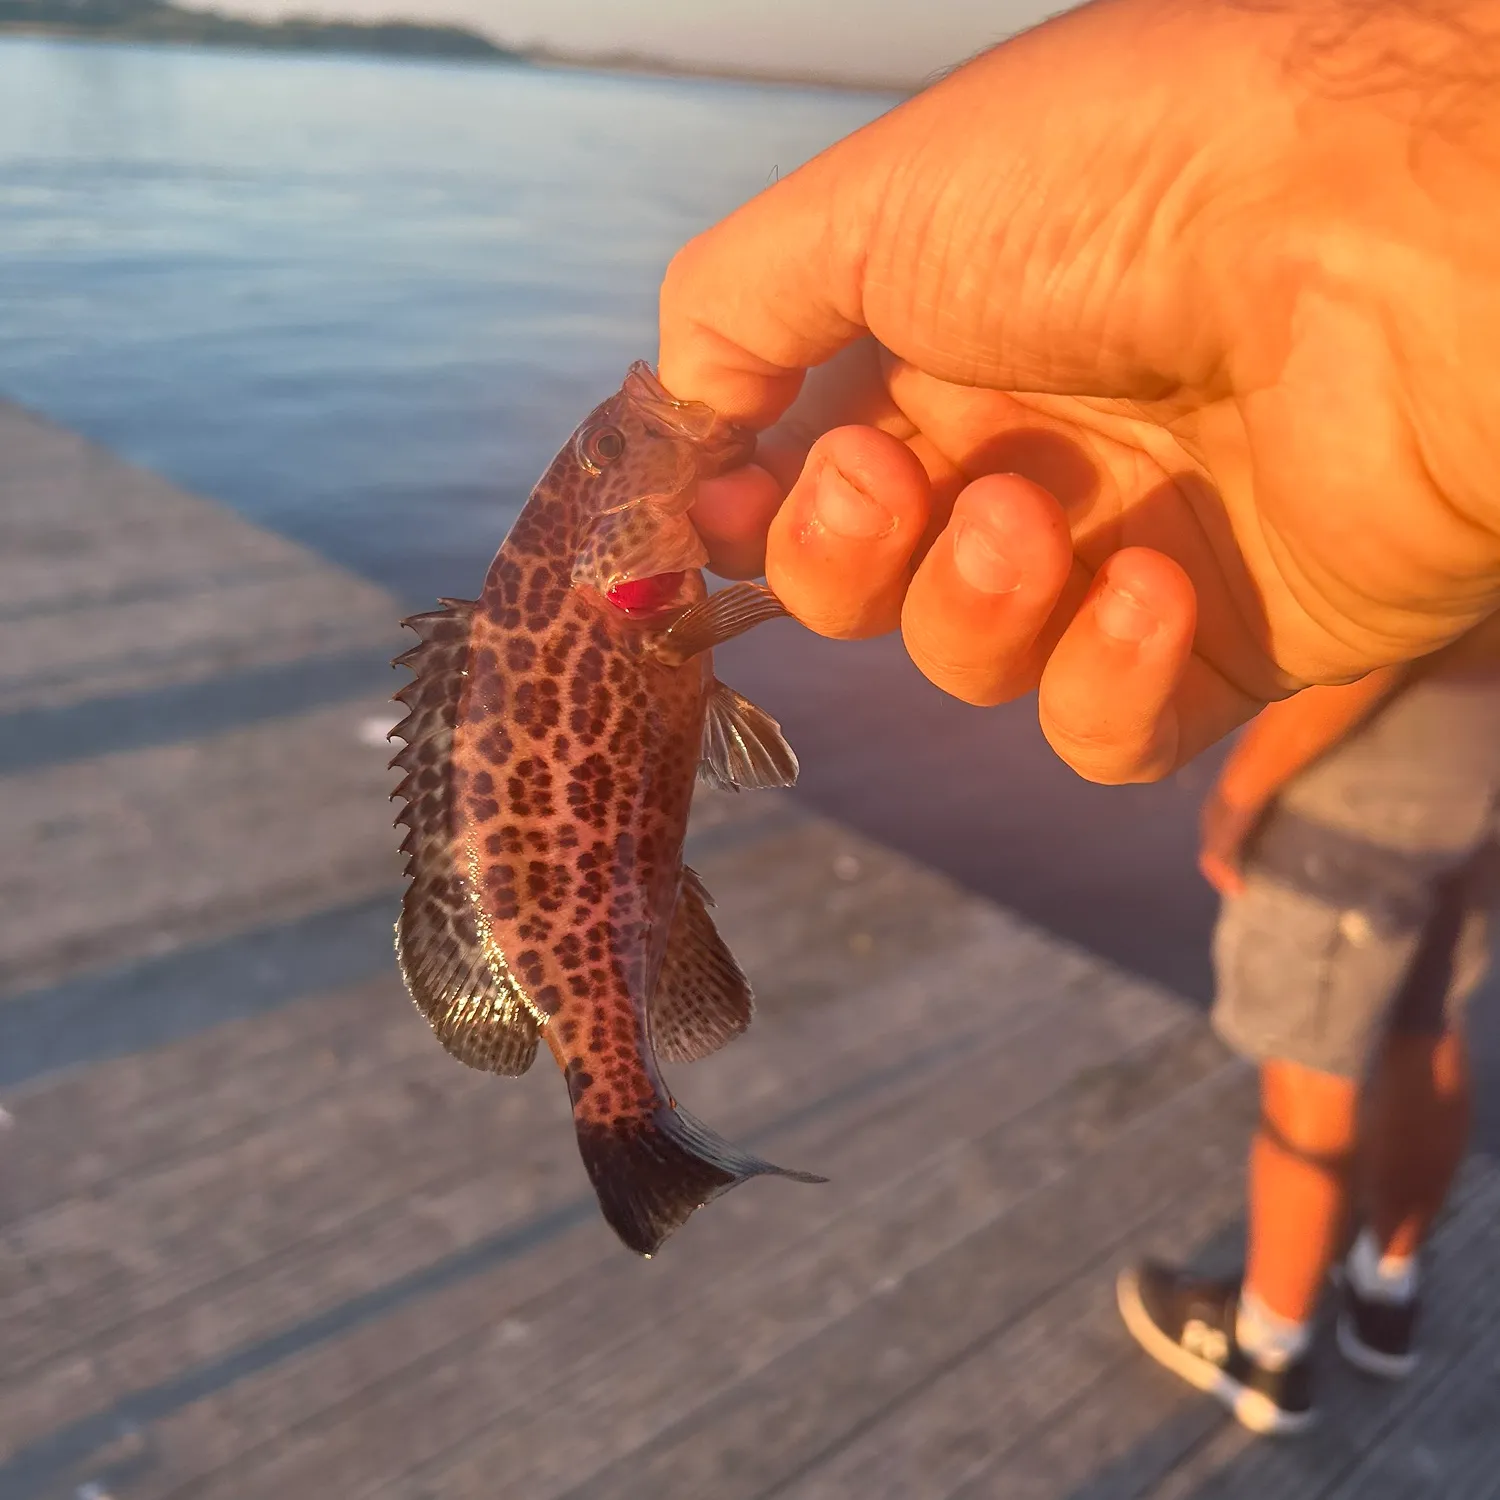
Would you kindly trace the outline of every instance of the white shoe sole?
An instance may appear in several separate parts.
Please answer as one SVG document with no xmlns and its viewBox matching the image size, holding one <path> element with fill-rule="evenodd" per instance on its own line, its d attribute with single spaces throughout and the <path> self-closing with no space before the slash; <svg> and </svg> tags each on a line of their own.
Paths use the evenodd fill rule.
<svg viewBox="0 0 1500 1500">
<path fill-rule="evenodd" d="M 1335 1336 L 1338 1349 L 1346 1361 L 1365 1374 L 1389 1381 L 1401 1381 L 1412 1375 L 1418 1364 L 1418 1354 L 1394 1355 L 1386 1354 L 1363 1343 L 1355 1331 L 1347 1313 L 1341 1312 L 1336 1321 Z"/>
<path fill-rule="evenodd" d="M 1135 1270 L 1125 1270 L 1117 1279 L 1117 1301 L 1124 1325 L 1149 1356 L 1195 1388 L 1219 1401 L 1243 1427 L 1259 1435 L 1289 1436 L 1304 1432 L 1316 1422 L 1316 1412 L 1293 1413 L 1283 1410 L 1263 1394 L 1247 1388 L 1210 1362 L 1187 1352 L 1156 1325 L 1143 1304 Z"/>
</svg>

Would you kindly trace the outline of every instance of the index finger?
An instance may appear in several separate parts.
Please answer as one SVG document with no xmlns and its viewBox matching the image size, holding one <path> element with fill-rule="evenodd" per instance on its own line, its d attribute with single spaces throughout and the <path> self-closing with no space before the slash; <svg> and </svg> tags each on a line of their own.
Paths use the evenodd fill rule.
<svg viewBox="0 0 1500 1500">
<path fill-rule="evenodd" d="M 666 388 L 681 398 L 704 401 L 726 418 L 762 430 L 782 415 L 798 395 L 805 373 L 866 333 L 862 310 L 861 267 L 871 221 L 871 205 L 858 132 L 785 178 L 685 245 L 669 263 L 660 292 L 659 374 Z"/>
</svg>

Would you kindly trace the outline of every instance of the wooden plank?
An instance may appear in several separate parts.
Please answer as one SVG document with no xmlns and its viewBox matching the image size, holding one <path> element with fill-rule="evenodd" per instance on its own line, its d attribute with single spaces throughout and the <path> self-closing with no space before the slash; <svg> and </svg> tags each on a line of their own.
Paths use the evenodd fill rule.
<svg viewBox="0 0 1500 1500">
<path fill-rule="evenodd" d="M 0 400 L 0 598 L 5 618 L 172 590 L 205 578 L 332 569 L 290 541 L 241 520 L 226 508 L 186 492 L 30 412 Z"/>
<path fill-rule="evenodd" d="M 434 1044 L 427 1028 L 413 1012 L 392 962 L 388 974 L 329 995 L 310 998 L 273 1014 L 227 1023 L 172 1048 L 171 1070 L 138 1055 L 74 1071 L 46 1087 L 20 1091 L 8 1098 L 7 1169 L 0 1181 L 0 1224 L 10 1223 L 80 1196 L 102 1197 L 134 1177 L 142 1177 L 190 1157 L 213 1154 L 272 1117 L 303 1109 L 318 1095 L 371 1078 L 391 1065 L 424 1053 Z"/>
<path fill-rule="evenodd" d="M 794 1266 L 772 1284 L 800 1310 L 807 1336 L 773 1344 L 756 1360 L 756 1329 L 769 1289 L 758 1288 L 755 1303 L 734 1305 L 740 1316 L 705 1318 L 700 1310 L 646 1342 L 632 1340 L 629 1381 L 584 1357 L 567 1378 L 567 1399 L 529 1408 L 519 1428 L 502 1427 L 446 1462 L 378 1492 L 383 1496 L 483 1495 L 487 1474 L 514 1471 L 537 1500 L 583 1488 L 591 1496 L 750 1496 L 787 1482 L 835 1442 L 902 1398 L 984 1329 L 997 1327 L 1070 1276 L 1102 1229 L 1153 1209 L 1176 1172 L 1211 1148 L 1210 1111 L 1234 1117 L 1239 1072 L 1213 1067 L 1221 1054 L 1177 1045 L 1127 1085 L 1105 1068 L 1081 1079 L 1046 1106 L 960 1150 L 928 1195 L 926 1169 L 880 1193 L 838 1248 L 860 1279 L 840 1297 L 840 1267 L 810 1280 Z M 582 1431 L 567 1416 L 581 1389 L 596 1390 L 600 1408 Z M 704 1339 L 704 1328 L 734 1327 L 733 1340 Z M 705 1362 L 716 1372 L 705 1390 Z"/>
<path fill-rule="evenodd" d="M 1008 949 L 1048 957 L 1056 983 L 1063 986 L 1084 973 L 1100 974 L 1097 960 L 1006 917 L 994 923 L 995 909 L 947 879 L 822 819 L 783 813 L 750 843 L 735 839 L 725 858 L 714 857 L 715 837 L 707 828 L 690 840 L 687 854 L 716 898 L 715 921 L 751 978 L 760 1016 L 800 1015 L 841 995 L 852 994 L 898 970 L 910 971 L 930 962 L 934 986 L 942 983 L 947 954 L 982 928 L 1003 934 Z M 969 995 L 964 1006 L 987 1003 L 987 991 Z"/>
<path fill-rule="evenodd" d="M 1177 1454 L 1202 1434 L 1206 1426 L 1222 1421 L 1222 1414 L 1206 1413 L 1197 1394 L 1183 1384 L 1169 1390 L 1150 1378 L 1142 1379 L 1136 1366 L 1116 1362 L 1077 1392 L 1078 1410 L 1048 1424 L 954 1492 L 952 1500 L 1118 1500 L 1136 1494 L 1132 1481 L 1136 1468 L 1158 1450 Z M 1125 1372 L 1135 1368 L 1136 1379 Z"/>
<path fill-rule="evenodd" d="M 46 982 L 90 966 L 158 952 L 249 925 L 291 917 L 336 901 L 393 888 L 400 876 L 399 838 L 391 827 L 389 748 L 360 735 L 365 720 L 389 715 L 383 699 L 318 710 L 213 737 L 0 778 L 0 820 L 8 829 L 10 855 L 0 876 L 0 985 L 10 989 Z"/>
<path fill-rule="evenodd" d="M 1217 1173 L 1205 1179 L 1184 1181 L 1182 1196 L 1166 1210 L 1109 1243 L 1095 1246 L 1091 1264 L 1073 1281 L 1012 1324 L 982 1335 L 957 1361 L 880 1420 L 856 1433 L 852 1439 L 777 1493 L 787 1500 L 945 1500 L 994 1465 L 997 1457 L 1067 1411 L 1107 1370 L 1119 1365 L 1127 1342 L 1116 1311 L 1114 1284 L 1118 1266 L 1146 1254 L 1169 1254 L 1212 1234 L 1241 1207 L 1243 1178 Z"/>
<path fill-rule="evenodd" d="M 1497 1442 L 1500 1438 L 1500 1347 L 1495 1340 L 1496 1322 L 1492 1307 L 1470 1311 L 1483 1325 L 1483 1336 L 1471 1338 L 1465 1351 L 1454 1351 L 1424 1383 L 1421 1400 L 1366 1451 L 1327 1493 L 1327 1500 L 1491 1500 L 1500 1490 L 1497 1472 Z M 1488 1246 L 1491 1285 L 1500 1236 L 1494 1236 Z M 1488 1286 L 1474 1288 L 1482 1296 Z"/>
<path fill-rule="evenodd" d="M 398 639 L 399 607 L 386 592 L 199 497 L 191 496 L 8 404 L 0 404 L 0 595 L 4 602 L 0 684 L 8 712 L 190 681 L 232 668 Z"/>
<path fill-rule="evenodd" d="M 1321 1431 L 1292 1446 L 1299 1470 L 1292 1483 L 1309 1495 L 1322 1495 L 1341 1461 L 1333 1455 L 1352 1444 L 1355 1452 L 1385 1425 L 1385 1416 L 1376 1387 L 1350 1372 L 1327 1349 L 1332 1298 L 1324 1303 L 1318 1353 L 1319 1404 L 1323 1415 Z M 1144 1494 L 1151 1500 L 1184 1500 L 1215 1495 L 1242 1474 L 1252 1486 L 1260 1464 L 1277 1455 L 1264 1451 L 1269 1447 L 1236 1424 L 1221 1419 L 1205 1401 L 1202 1441 L 1185 1443 L 1182 1454 Z M 1472 1158 L 1463 1169 L 1428 1251 L 1430 1276 L 1436 1270 L 1444 1287 L 1457 1277 L 1472 1279 L 1471 1235 L 1481 1231 L 1486 1217 L 1500 1211 L 1500 1203 L 1489 1196 L 1486 1180 L 1493 1167 Z M 1427 1310 L 1426 1339 L 1441 1346 L 1455 1327 L 1449 1310 L 1462 1299 L 1445 1296 Z"/>
<path fill-rule="evenodd" d="M 419 1059 L 422 1067 L 430 1070 L 434 1083 L 441 1081 L 447 1086 L 473 1088 L 477 1085 L 487 1094 L 489 1090 L 484 1085 L 492 1085 L 492 1081 L 480 1079 L 475 1075 L 454 1071 L 446 1058 L 429 1045 L 428 1051 Z M 483 1173 L 477 1173 L 477 1181 L 470 1175 L 473 1171 L 472 1163 L 467 1166 L 461 1158 L 456 1167 L 449 1173 L 455 1191 L 472 1190 L 472 1196 L 481 1197 L 493 1205 L 507 1202 L 505 1193 L 493 1194 L 486 1190 L 493 1185 L 487 1182 Z M 578 1171 L 572 1156 L 571 1135 L 560 1121 L 552 1122 L 557 1128 L 546 1134 L 545 1139 L 554 1143 L 558 1156 L 557 1166 L 568 1189 L 579 1187 L 572 1179 Z M 171 1351 L 172 1341 L 169 1335 L 172 1324 L 159 1307 L 151 1321 L 151 1346 L 158 1354 Z M 301 1294 L 317 1279 L 308 1275 L 308 1267 L 287 1267 L 287 1275 L 293 1278 L 295 1289 Z M 331 1255 L 329 1269 L 334 1279 L 334 1287 L 323 1287 L 324 1292 L 338 1289 L 338 1278 L 341 1273 L 340 1246 L 336 1243 L 330 1247 Z M 182 1268 L 178 1265 L 175 1276 L 168 1277 L 168 1284 L 159 1290 L 161 1295 L 171 1296 L 182 1289 Z M 560 1103 L 560 1099 L 554 1099 L 556 1089 L 547 1089 L 542 1100 L 543 1108 Z M 357 1220 L 353 1232 L 369 1236 L 372 1232 L 369 1224 Z M 414 1189 L 412 1185 L 398 1182 L 392 1190 L 398 1194 L 410 1194 Z M 127 1196 L 133 1196 L 138 1190 L 134 1184 L 121 1184 L 119 1190 Z M 996 954 L 991 950 L 980 955 L 987 965 L 994 965 Z M 850 1067 L 858 1067 L 860 1060 L 853 1048 L 848 1060 Z M 485 1135 L 481 1132 L 476 1134 L 480 1152 L 484 1150 Z M 213 1172 L 216 1160 L 209 1160 L 203 1167 L 204 1172 Z M 118 1314 L 120 1310 L 111 1303 L 101 1312 Z M 259 1320 L 251 1322 L 250 1327 L 267 1325 L 263 1313 Z M 497 1094 L 514 1097 L 515 1089 L 500 1089 Z M 775 1085 L 774 1077 L 759 1082 Z M 750 1041 L 741 1044 L 748 1051 L 752 1050 Z M 500 1175 L 506 1178 L 511 1172 L 507 1167 Z M 497 1114 L 491 1113 L 492 1122 L 499 1123 Z M 430 1194 L 436 1190 L 430 1183 L 426 1190 Z M 337 1189 L 330 1189 L 333 1197 L 337 1202 Z M 337 1102 L 332 1106 L 335 1114 L 340 1106 Z M 880 1027 L 876 1026 L 874 1030 L 878 1037 Z M 837 1084 L 837 1069 L 833 1080 Z M 13 1318 L 10 1326 L 16 1326 Z"/>
<path fill-rule="evenodd" d="M 426 1205 L 440 1204 L 438 1229 L 451 1218 L 462 1235 L 482 1216 L 489 1231 L 576 1196 L 583 1187 L 560 1090 L 550 1078 L 505 1086 L 457 1068 L 433 1045 L 401 1075 L 401 1089 L 439 1091 L 442 1112 L 422 1138 L 380 1122 L 381 1103 L 331 1089 L 319 1105 L 225 1150 L 172 1166 L 170 1173 L 120 1183 L 102 1203 L 75 1204 L 21 1225 L 30 1246 L 52 1248 L 37 1260 L 51 1296 L 35 1305 L 30 1347 L 62 1366 L 86 1343 L 111 1368 L 149 1379 L 221 1350 L 238 1338 L 317 1309 L 319 1302 L 402 1271 L 380 1248 L 423 1259 L 452 1246 L 434 1246 Z M 836 1088 L 883 1059 L 902 1027 L 964 1017 L 966 1007 L 947 990 L 931 997 L 917 974 L 863 998 L 859 1041 L 837 1045 L 849 1030 L 849 1012 L 817 1011 L 779 1024 L 793 1046 L 788 1060 L 758 1031 L 702 1068 L 719 1081 L 714 1119 L 726 1127 Z M 1010 924 L 991 924 L 952 970 L 973 985 L 1045 960 L 1045 942 L 1017 940 Z M 74 1287 L 55 1249 L 59 1242 L 126 1259 L 124 1273 L 111 1279 L 107 1265 L 85 1264 Z M 380 1161 L 380 1171 L 352 1179 L 338 1132 L 351 1130 Z M 221 1315 L 208 1320 L 195 1315 L 195 1288 L 211 1289 Z M 226 1180 L 255 1184 L 254 1202 L 240 1205 Z M 22 1323 L 13 1314 L 7 1320 L 17 1361 L 24 1347 Z M 547 1198 L 524 1171 L 529 1152 Z M 313 1221 L 291 1213 L 293 1191 Z M 27 1393 L 41 1391 L 34 1371 L 23 1381 Z M 350 1269 L 353 1244 L 368 1252 Z M 235 1312 L 228 1317 L 222 1303 L 232 1290 Z M 527 1121 L 545 1124 L 531 1143 Z M 47 1420 L 48 1401 L 38 1401 L 38 1420 Z M 172 1073 L 172 1058 L 162 1056 L 160 1071 Z M 614 1248 L 602 1237 L 595 1252 Z M 429 1149 L 435 1134 L 446 1149 Z M 401 1208 L 421 1219 L 413 1227 Z"/>
<path fill-rule="evenodd" d="M 1318 1351 L 1320 1425 L 1317 1431 L 1291 1442 L 1254 1440 L 1207 1399 L 1156 1366 L 1126 1341 L 1126 1350 L 1061 1417 L 1021 1447 L 1003 1456 L 956 1493 L 965 1500 L 994 1496 L 1084 1500 L 1262 1500 L 1312 1500 L 1329 1496 L 1339 1477 L 1385 1431 L 1398 1427 L 1417 1387 L 1380 1387 L 1349 1372 L 1329 1347 L 1326 1330 Z M 1500 1203 L 1493 1185 L 1464 1189 L 1467 1206 L 1432 1244 L 1434 1285 L 1440 1292 L 1431 1309 L 1430 1337 L 1445 1351 L 1458 1333 L 1458 1320 L 1468 1316 L 1467 1286 L 1454 1287 L 1453 1270 L 1475 1259 L 1476 1245 L 1489 1242 L 1485 1225 Z"/>
<path fill-rule="evenodd" d="M 315 655 L 335 655 L 357 646 L 387 643 L 393 654 L 403 648 L 398 619 L 406 611 L 384 594 L 329 568 L 222 581 L 200 593 L 111 601 L 62 613 L 11 618 L 3 624 L 5 655 L 0 661 L 0 691 L 9 710 L 60 705 L 199 680 L 232 670 Z"/>
<path fill-rule="evenodd" d="M 370 999 L 367 984 L 337 995 L 312 997 L 277 1013 L 228 1023 L 180 1044 L 156 1062 L 136 1054 L 13 1088 L 3 1098 L 18 1134 L 10 1137 L 11 1169 L 0 1183 L 0 1223 L 96 1187 L 165 1158 L 213 1148 L 220 1134 L 295 1104 L 304 1096 L 304 1078 L 325 1086 L 329 1056 L 351 1066 L 368 1066 L 389 1043 L 384 1032 L 369 1030 L 371 1014 L 402 1022 L 399 1033 L 415 1047 L 432 1045 L 426 1027 L 404 1024 L 413 1015 L 400 988 L 393 954 L 385 953 L 385 978 L 374 982 L 381 999 Z M 707 856 L 706 870 L 733 875 L 735 851 L 770 829 L 778 832 L 807 819 L 769 798 L 736 798 L 708 793 L 696 808 L 689 849 Z M 755 928 L 755 897 L 764 893 L 752 892 L 748 911 L 734 911 L 737 950 L 775 963 Z M 971 897 L 943 902 L 950 930 L 977 909 Z M 917 915 L 949 894 L 946 886 L 910 904 Z M 878 856 L 864 864 L 877 877 L 884 868 Z M 205 1118 L 203 1097 L 212 1094 L 213 1117 Z M 404 997 L 392 1005 L 386 992 Z M 860 879 L 857 890 L 874 884 Z"/>
<path fill-rule="evenodd" d="M 835 1179 L 813 1209 L 795 1192 L 731 1195 L 673 1245 L 673 1265 L 656 1274 L 613 1254 L 568 1286 L 516 1309 L 508 1321 L 525 1326 L 525 1342 L 495 1341 L 495 1290 L 481 1293 L 488 1316 L 477 1329 L 456 1300 L 447 1318 L 451 1339 L 419 1363 L 408 1359 L 413 1348 L 428 1343 L 437 1325 L 431 1307 L 379 1342 L 373 1330 L 364 1349 L 329 1349 L 262 1391 L 235 1391 L 158 1434 L 177 1466 L 213 1460 L 232 1469 L 237 1494 L 270 1494 L 323 1486 L 351 1496 L 497 1420 L 505 1431 L 533 1431 L 555 1405 L 554 1386 L 562 1382 L 585 1449 L 609 1448 L 620 1422 L 639 1420 L 622 1410 L 619 1395 L 594 1373 L 626 1363 L 636 1372 L 628 1399 L 633 1408 L 673 1403 L 686 1388 L 703 1397 L 757 1360 L 764 1361 L 904 1267 L 904 1257 L 919 1261 L 998 1208 L 974 1180 L 1000 1146 L 963 1147 L 962 1136 L 984 1120 L 1016 1118 L 1082 1069 L 1118 1056 L 1130 1037 L 1151 1038 L 1189 1026 L 1153 996 L 1122 994 L 1113 1008 L 1083 995 L 1059 996 L 1046 1008 L 1033 1004 L 1016 1015 L 1032 1024 L 1001 1033 L 936 1076 L 890 1080 L 877 1095 L 804 1123 L 773 1143 L 777 1157 L 813 1159 Z M 246 1461 L 239 1452 L 247 1432 L 280 1432 L 336 1392 L 345 1406 Z M 704 1349 L 696 1366 L 683 1368 L 679 1348 L 693 1345 L 682 1330 L 735 1326 L 733 1347 Z M 528 1494 L 537 1483 L 525 1454 L 506 1451 L 496 1458 Z M 1016 1123 L 1009 1137 L 1019 1153 L 1038 1127 Z M 515 1307 L 515 1286 L 507 1283 L 500 1305 Z"/>
<path fill-rule="evenodd" d="M 839 989 L 848 975 L 860 980 L 864 974 L 841 948 L 824 945 L 825 926 L 815 903 L 797 902 L 801 925 L 788 925 L 779 909 L 779 897 L 757 877 L 746 881 L 746 899 L 721 908 L 723 915 L 733 911 L 735 922 L 726 924 L 742 957 L 754 973 L 770 973 L 772 996 L 780 975 L 790 966 L 782 957 L 795 958 L 810 979 L 801 988 Z M 929 880 L 925 892 L 915 875 L 905 880 L 901 902 L 909 920 L 931 910 L 935 925 L 957 940 L 965 923 L 972 934 L 994 934 L 998 939 L 975 963 L 996 963 L 1013 971 L 1047 952 L 1044 941 L 1002 924 L 997 928 L 980 902 L 955 897 L 944 881 Z M 776 862 L 788 861 L 808 882 L 818 883 L 824 857 L 833 858 L 832 850 L 849 848 L 849 840 L 840 838 L 830 847 L 828 829 L 806 820 L 792 834 L 779 833 L 769 853 Z M 153 1097 L 157 1111 L 174 1099 L 180 1100 L 173 1114 L 181 1117 L 183 1090 L 196 1099 L 196 1073 L 163 1057 L 160 1069 L 147 1062 L 121 1064 L 115 1071 L 117 1078 L 141 1067 L 150 1081 L 134 1084 L 132 1095 Z M 910 1009 L 910 986 L 905 986 L 900 1005 L 866 1027 L 866 1042 L 875 1044 L 917 1014 L 955 1016 L 967 1008 L 968 1000 L 955 1007 L 945 996 L 917 1011 Z M 404 1027 L 414 1025 L 413 1014 L 405 998 L 374 1013 Z M 149 1111 L 115 1126 L 127 1135 L 152 1119 Z M 121 1182 L 117 1190 L 126 1198 L 139 1201 L 141 1185 Z M 882 877 L 882 862 L 867 856 L 865 868 Z M 768 1074 L 761 1083 L 768 1092 L 775 1084 Z M 703 865 L 711 874 L 715 868 L 712 858 Z M 154 1074 L 168 1071 L 165 1085 Z M 19 1102 L 16 1107 L 25 1113 L 29 1106 Z M 64 1084 L 65 1096 L 77 1092 Z M 447 1063 L 439 1052 L 433 1060 Z"/>
<path fill-rule="evenodd" d="M 1430 1248 L 1423 1339 L 1429 1358 L 1411 1380 L 1394 1386 L 1370 1381 L 1349 1370 L 1326 1348 L 1319 1396 L 1324 1418 L 1317 1433 L 1304 1445 L 1254 1445 L 1235 1465 L 1215 1478 L 1215 1493 L 1241 1500 L 1272 1493 L 1299 1500 L 1358 1492 L 1342 1488 L 1346 1475 L 1387 1433 L 1402 1433 L 1405 1444 L 1421 1439 L 1420 1427 L 1413 1422 L 1432 1386 L 1478 1341 L 1492 1341 L 1500 1324 L 1500 1290 L 1495 1287 L 1494 1270 L 1500 1249 L 1500 1174 L 1491 1163 L 1474 1162 Z"/>
</svg>

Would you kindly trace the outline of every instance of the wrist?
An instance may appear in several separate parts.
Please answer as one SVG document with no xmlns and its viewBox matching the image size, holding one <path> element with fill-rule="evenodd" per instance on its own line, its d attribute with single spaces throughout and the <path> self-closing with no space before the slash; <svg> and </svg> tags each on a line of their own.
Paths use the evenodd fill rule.
<svg viewBox="0 0 1500 1500">
<path fill-rule="evenodd" d="M 1287 779 L 1279 768 L 1244 760 L 1237 765 L 1232 759 L 1223 769 L 1212 793 L 1213 799 L 1225 809 L 1241 816 L 1252 816 L 1263 810 L 1274 798 Z"/>
</svg>

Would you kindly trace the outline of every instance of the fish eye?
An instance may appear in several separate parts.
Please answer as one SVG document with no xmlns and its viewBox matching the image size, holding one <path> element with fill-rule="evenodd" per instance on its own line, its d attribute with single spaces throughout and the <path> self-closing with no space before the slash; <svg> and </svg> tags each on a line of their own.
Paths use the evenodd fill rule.
<svg viewBox="0 0 1500 1500">
<path fill-rule="evenodd" d="M 587 456 L 592 460 L 599 463 L 609 463 L 619 458 L 625 450 L 626 445 L 625 436 L 616 428 L 608 426 L 599 429 L 590 435 L 586 447 Z"/>
</svg>

